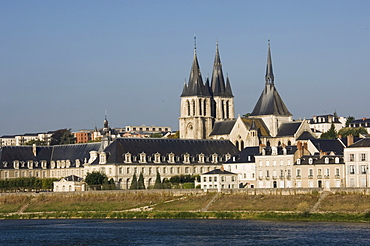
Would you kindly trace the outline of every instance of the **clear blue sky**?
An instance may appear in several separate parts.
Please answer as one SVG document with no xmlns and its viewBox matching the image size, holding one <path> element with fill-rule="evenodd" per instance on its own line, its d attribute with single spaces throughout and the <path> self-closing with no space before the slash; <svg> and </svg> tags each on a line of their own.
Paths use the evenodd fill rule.
<svg viewBox="0 0 370 246">
<path fill-rule="evenodd" d="M 225 76 L 229 75 L 235 98 L 235 115 L 251 112 L 263 89 L 267 50 L 267 41 L 270 37 L 276 87 L 295 119 L 337 111 L 339 116 L 370 117 L 369 76 L 370 34 L 370 1 L 178 1 L 93 1 L 64 1 L 0 0 L 0 81 L 1 85 L 0 110 L 0 135 L 47 131 L 70 127 L 74 131 L 102 126 L 106 108 L 111 127 L 121 127 L 128 125 L 166 125 L 178 130 L 180 98 L 184 80 L 188 80 L 193 57 L 193 35 L 197 35 L 197 52 L 203 78 L 211 74 L 217 38 Z"/>
</svg>

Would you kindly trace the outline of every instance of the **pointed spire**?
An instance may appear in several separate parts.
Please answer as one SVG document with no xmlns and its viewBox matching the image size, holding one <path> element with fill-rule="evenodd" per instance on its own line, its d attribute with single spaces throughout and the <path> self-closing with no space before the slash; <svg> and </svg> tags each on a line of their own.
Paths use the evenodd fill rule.
<svg viewBox="0 0 370 246">
<path fill-rule="evenodd" d="M 228 96 L 232 96 L 233 98 L 233 94 L 232 91 L 231 86 L 228 75 L 227 74 L 226 87 L 225 91 Z"/>
<path fill-rule="evenodd" d="M 192 66 L 189 78 L 188 86 L 184 86 L 183 92 L 181 96 L 210 96 L 209 90 L 204 84 L 202 78 L 198 61 L 196 51 L 196 38 L 194 35 L 194 54 Z"/>
<path fill-rule="evenodd" d="M 229 96 L 225 91 L 225 83 L 222 69 L 222 65 L 219 53 L 218 43 L 218 39 L 216 42 L 216 52 L 214 62 L 212 78 L 211 83 L 211 89 L 214 97 L 215 96 Z"/>
<path fill-rule="evenodd" d="M 267 62 L 266 73 L 265 78 L 266 84 L 274 84 L 274 77 L 273 72 L 272 61 L 270 47 L 270 40 L 268 40 L 268 51 Z"/>
</svg>

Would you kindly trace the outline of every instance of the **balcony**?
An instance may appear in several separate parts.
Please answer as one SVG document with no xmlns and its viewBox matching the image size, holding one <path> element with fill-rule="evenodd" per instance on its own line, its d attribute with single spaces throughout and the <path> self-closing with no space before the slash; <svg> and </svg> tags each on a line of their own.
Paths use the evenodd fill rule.
<svg viewBox="0 0 370 246">
<path fill-rule="evenodd" d="M 322 175 L 317 175 L 318 180 L 319 179 L 322 179 Z"/>
<path fill-rule="evenodd" d="M 335 175 L 335 179 L 340 179 L 340 175 Z"/>
<path fill-rule="evenodd" d="M 277 176 L 272 176 L 272 179 L 275 180 L 277 179 Z"/>
<path fill-rule="evenodd" d="M 325 175 L 324 177 L 325 179 L 329 179 L 331 177 L 329 175 Z"/>
<path fill-rule="evenodd" d="M 297 175 L 296 178 L 297 179 L 301 179 L 301 175 Z"/>
<path fill-rule="evenodd" d="M 266 176 L 265 178 L 266 180 L 270 180 L 270 176 Z"/>
<path fill-rule="evenodd" d="M 258 176 L 258 179 L 261 180 L 263 179 L 263 176 Z"/>
<path fill-rule="evenodd" d="M 313 175 L 309 175 L 308 177 L 309 179 L 313 179 Z"/>
</svg>

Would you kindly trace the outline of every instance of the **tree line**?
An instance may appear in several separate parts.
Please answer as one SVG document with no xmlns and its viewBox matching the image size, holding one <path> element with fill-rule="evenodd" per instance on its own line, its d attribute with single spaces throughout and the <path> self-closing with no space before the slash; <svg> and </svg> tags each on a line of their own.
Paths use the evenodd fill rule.
<svg viewBox="0 0 370 246">
<path fill-rule="evenodd" d="M 41 191 L 39 190 L 47 191 L 51 191 L 53 188 L 53 182 L 58 180 L 59 179 L 51 178 L 47 178 L 25 177 L 20 177 L 22 178 L 18 178 L 10 179 L 0 180 L 0 190 L 3 191 Z"/>
</svg>

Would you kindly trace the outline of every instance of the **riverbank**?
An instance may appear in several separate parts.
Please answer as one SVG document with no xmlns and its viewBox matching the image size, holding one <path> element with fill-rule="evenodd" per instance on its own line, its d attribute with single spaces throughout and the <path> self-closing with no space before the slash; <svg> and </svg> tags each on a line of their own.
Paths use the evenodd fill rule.
<svg viewBox="0 0 370 246">
<path fill-rule="evenodd" d="M 370 222 L 370 195 L 359 188 L 350 192 L 335 192 L 311 190 L 305 193 L 285 195 L 278 192 L 271 194 L 258 194 L 251 192 L 204 192 L 200 190 L 178 190 L 124 191 L 65 193 L 18 193 L 0 194 L 0 219 L 89 219 L 93 218 L 128 219 L 242 219 L 265 220 L 294 221 L 325 221 Z"/>
</svg>

